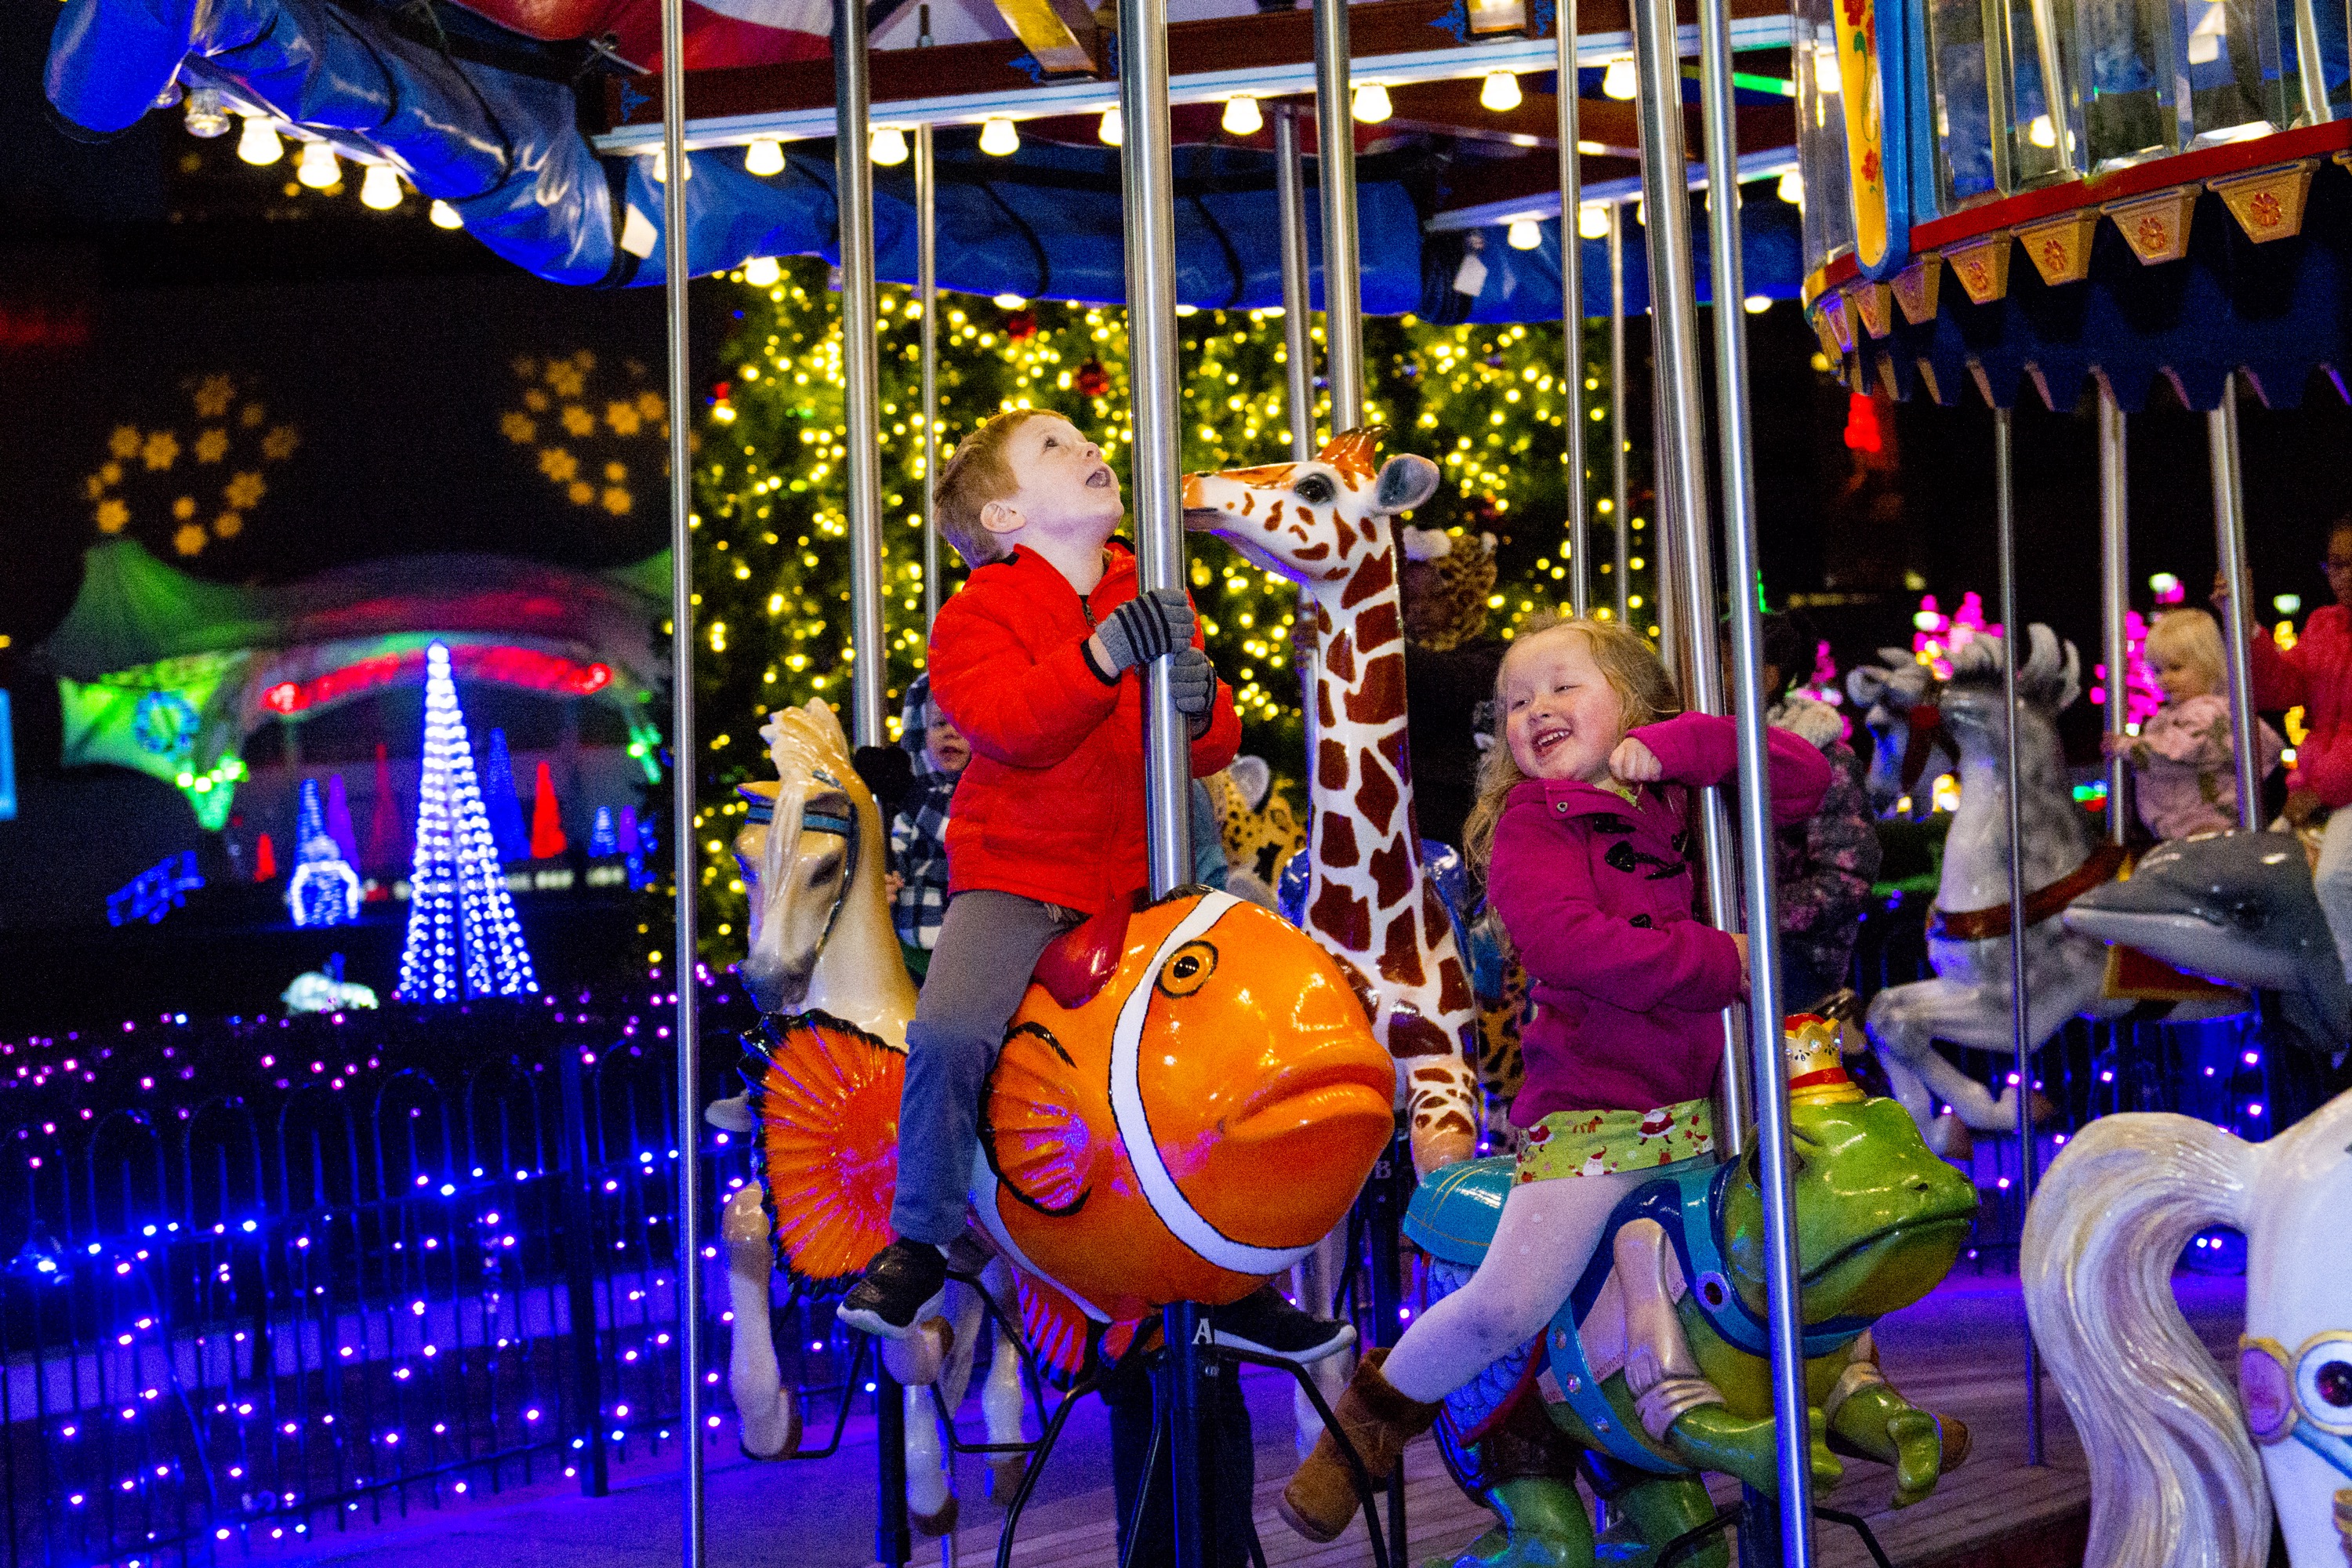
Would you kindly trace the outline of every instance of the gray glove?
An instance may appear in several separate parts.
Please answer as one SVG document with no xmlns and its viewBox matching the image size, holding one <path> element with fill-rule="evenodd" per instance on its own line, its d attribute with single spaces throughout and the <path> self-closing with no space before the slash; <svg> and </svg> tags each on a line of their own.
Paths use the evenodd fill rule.
<svg viewBox="0 0 2352 1568">
<path fill-rule="evenodd" d="M 1194 627 L 1195 615 L 1184 593 L 1174 588 L 1145 592 L 1116 608 L 1096 629 L 1108 660 L 1108 677 L 1190 645 Z"/>
<path fill-rule="evenodd" d="M 1175 652 L 1168 666 L 1168 680 L 1176 710 L 1187 716 L 1205 715 L 1213 703 L 1216 686 L 1216 675 L 1206 653 L 1188 644 Z"/>
</svg>

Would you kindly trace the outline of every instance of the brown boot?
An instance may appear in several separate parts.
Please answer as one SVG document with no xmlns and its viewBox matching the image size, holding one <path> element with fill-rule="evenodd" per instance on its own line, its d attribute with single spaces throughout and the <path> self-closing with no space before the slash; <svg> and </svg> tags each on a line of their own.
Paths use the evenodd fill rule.
<svg viewBox="0 0 2352 1568">
<path fill-rule="evenodd" d="M 1366 1354 L 1333 1410 L 1335 1423 L 1361 1460 L 1375 1488 L 1385 1483 L 1394 1471 L 1406 1444 L 1430 1427 L 1442 1409 L 1441 1403 L 1421 1404 L 1398 1392 L 1380 1372 L 1388 1352 L 1381 1348 Z M 1277 1503 L 1277 1512 L 1293 1530 L 1312 1542 L 1328 1542 L 1342 1534 L 1355 1516 L 1360 1501 L 1352 1468 L 1331 1431 L 1326 1430 L 1292 1478 Z"/>
</svg>

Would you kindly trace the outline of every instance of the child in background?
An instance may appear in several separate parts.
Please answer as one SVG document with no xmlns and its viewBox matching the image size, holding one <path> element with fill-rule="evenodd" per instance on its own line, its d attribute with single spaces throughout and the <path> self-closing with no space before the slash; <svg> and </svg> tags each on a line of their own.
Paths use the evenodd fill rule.
<svg viewBox="0 0 2352 1568">
<path fill-rule="evenodd" d="M 2213 617 L 2202 610 L 2186 608 L 2168 611 L 2157 620 L 2147 637 L 2144 653 L 2167 700 L 2136 736 L 2102 735 L 2102 750 L 2110 756 L 2121 754 L 2134 771 L 2135 803 L 2143 824 L 2159 839 L 2178 839 L 2194 833 L 2227 831 L 2238 826 L 2233 735 L 2221 632 Z M 2267 723 L 2258 722 L 2260 747 L 2256 778 L 2266 776 L 2278 763 L 2284 743 Z"/>
<path fill-rule="evenodd" d="M 1806 1009 L 1852 981 L 1853 956 L 1871 888 L 1882 863 L 1883 852 L 1864 787 L 1863 764 L 1843 737 L 1845 726 L 1837 708 L 1797 695 L 1790 688 L 1812 670 L 1821 638 L 1808 618 L 1792 612 L 1778 612 L 1761 617 L 1767 723 L 1799 735 L 1817 746 L 1832 767 L 1832 781 L 1819 809 L 1801 823 L 1782 828 L 1776 837 L 1776 879 L 1784 999 L 1790 1011 Z"/>
<path fill-rule="evenodd" d="M 1334 1412 L 1378 1486 L 1392 1473 L 1406 1443 L 1433 1423 L 1444 1397 L 1542 1329 L 1584 1268 L 1617 1202 L 1660 1168 L 1712 1152 L 1710 1096 L 1723 1054 L 1720 1012 L 1747 992 L 1748 941 L 1695 920 L 1686 815 L 1691 788 L 1729 783 L 1737 773 L 1735 726 L 1724 718 L 1682 712 L 1672 682 L 1644 637 L 1612 621 L 1536 619 L 1509 647 L 1497 675 L 1497 742 L 1488 750 L 1465 834 L 1472 863 L 1486 867 L 1489 896 L 1530 977 L 1531 1016 L 1522 1034 L 1527 1077 L 1511 1118 L 1528 1135 L 1486 1259 L 1466 1285 L 1417 1318 L 1392 1351 L 1367 1355 Z M 1311 1541 L 1333 1541 L 1353 1518 L 1358 1500 L 1349 1467 L 1328 1432 L 1291 1479 L 1279 1506 L 1286 1521 Z M 1776 825 L 1801 823 L 1817 809 L 1831 778 L 1822 752 L 1795 734 L 1769 732 L 1770 791 Z M 1689 1406 L 1677 1380 L 1643 1392 L 1643 1413 L 1656 1436 Z"/>
<path fill-rule="evenodd" d="M 946 836 L 950 803 L 957 784 L 971 757 L 968 742 L 930 697 L 928 672 L 909 683 L 903 704 L 901 746 L 912 759 L 914 781 L 891 824 L 888 888 L 893 922 L 909 970 L 919 982 L 924 977 L 945 915 L 950 883 Z"/>
</svg>

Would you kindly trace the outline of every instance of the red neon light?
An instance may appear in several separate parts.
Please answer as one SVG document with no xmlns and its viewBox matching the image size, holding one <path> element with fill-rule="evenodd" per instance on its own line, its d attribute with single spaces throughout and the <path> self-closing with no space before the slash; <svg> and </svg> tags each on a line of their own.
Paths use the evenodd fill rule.
<svg viewBox="0 0 2352 1568">
<path fill-rule="evenodd" d="M 612 667 L 602 662 L 583 663 L 556 655 L 509 646 L 467 646 L 451 649 L 452 672 L 460 679 L 488 681 L 562 696 L 589 696 L 610 686 L 614 677 Z M 425 665 L 424 649 L 367 658 L 304 682 L 283 681 L 268 688 L 258 699 L 264 708 L 286 717 L 406 679 L 421 679 Z"/>
</svg>

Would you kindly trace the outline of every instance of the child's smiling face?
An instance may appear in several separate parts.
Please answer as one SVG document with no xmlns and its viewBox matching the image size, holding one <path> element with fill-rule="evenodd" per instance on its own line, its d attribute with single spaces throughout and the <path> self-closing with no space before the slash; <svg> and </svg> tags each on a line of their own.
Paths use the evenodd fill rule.
<svg viewBox="0 0 2352 1568">
<path fill-rule="evenodd" d="M 1505 739 L 1522 774 L 1532 778 L 1604 783 L 1610 778 L 1609 757 L 1626 731 L 1623 702 L 1591 656 L 1585 636 L 1564 630 L 1524 639 L 1512 648 L 1502 671 L 1499 694 L 1505 709 Z"/>
<path fill-rule="evenodd" d="M 1013 493 L 989 503 L 982 512 L 983 526 L 999 534 L 1011 535 L 1010 543 L 1099 545 L 1114 533 L 1125 515 L 1117 478 L 1097 447 L 1064 417 L 1045 414 L 1024 421 L 1008 439 L 1004 461 L 1014 484 Z"/>
</svg>

